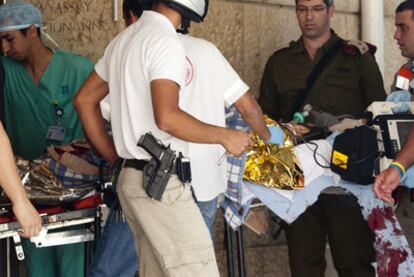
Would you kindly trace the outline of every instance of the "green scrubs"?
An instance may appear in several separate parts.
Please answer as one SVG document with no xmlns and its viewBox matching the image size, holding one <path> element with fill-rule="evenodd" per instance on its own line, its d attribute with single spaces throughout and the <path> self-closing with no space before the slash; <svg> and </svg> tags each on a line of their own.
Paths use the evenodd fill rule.
<svg viewBox="0 0 414 277">
<path fill-rule="evenodd" d="M 54 54 L 39 83 L 35 84 L 22 63 L 7 57 L 3 57 L 4 66 L 6 74 L 4 88 L 4 100 L 5 126 L 13 147 L 14 153 L 28 159 L 37 159 L 46 149 L 50 144 L 58 144 L 58 142 L 47 139 L 46 136 L 49 126 L 53 126 L 58 124 L 58 117 L 56 114 L 56 108 L 63 109 L 63 113 L 60 124 L 65 130 L 65 135 L 63 143 L 68 143 L 83 136 L 81 124 L 72 104 L 72 98 L 80 87 L 94 66 L 90 61 L 83 57 L 70 53 L 59 51 Z"/>
<path fill-rule="evenodd" d="M 68 143 L 83 136 L 81 124 L 72 104 L 72 98 L 76 93 L 93 68 L 93 63 L 85 58 L 78 55 L 57 50 L 53 55 L 51 60 L 39 83 L 35 84 L 22 63 L 7 57 L 2 57 L 5 70 L 4 99 L 5 127 L 10 138 L 14 153 L 28 159 L 36 159 L 44 152 L 49 145 L 54 144 Z M 37 248 L 28 240 L 24 240 L 23 244 L 27 262 L 28 277 L 84 277 L 84 243 L 42 248 Z M 49 127 L 57 125 L 65 129 L 63 141 L 58 142 L 46 138 Z M 56 114 L 57 109 L 63 110 L 63 114 L 60 118 Z"/>
</svg>

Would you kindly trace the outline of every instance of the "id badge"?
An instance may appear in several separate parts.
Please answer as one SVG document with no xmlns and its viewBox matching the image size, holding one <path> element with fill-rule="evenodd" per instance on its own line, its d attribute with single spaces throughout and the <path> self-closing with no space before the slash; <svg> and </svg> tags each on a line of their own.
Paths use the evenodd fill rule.
<svg viewBox="0 0 414 277">
<path fill-rule="evenodd" d="M 47 132 L 46 138 L 50 140 L 61 142 L 64 140 L 65 134 L 65 128 L 62 128 L 64 127 L 53 125 L 55 126 L 49 126 Z"/>
</svg>

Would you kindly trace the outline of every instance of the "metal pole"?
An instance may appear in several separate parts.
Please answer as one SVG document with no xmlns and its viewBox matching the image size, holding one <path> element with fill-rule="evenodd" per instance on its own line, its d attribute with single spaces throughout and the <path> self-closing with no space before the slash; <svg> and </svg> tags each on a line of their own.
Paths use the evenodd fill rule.
<svg viewBox="0 0 414 277">
<path fill-rule="evenodd" d="M 10 249 L 11 245 L 10 244 L 10 238 L 7 238 L 6 241 L 6 265 L 7 273 L 7 277 L 11 277 L 11 261 L 10 254 L 11 256 Z"/>
<path fill-rule="evenodd" d="M 102 216 L 102 210 L 101 206 L 98 205 L 96 209 L 95 219 L 94 224 L 94 234 L 95 242 L 96 242 L 100 239 L 101 234 L 102 230 L 101 224 Z M 96 247 L 96 243 L 95 243 L 95 247 Z"/>
<path fill-rule="evenodd" d="M 243 226 L 240 226 L 237 230 L 236 232 L 237 236 L 237 248 L 238 262 L 239 276 L 241 277 L 245 277 L 246 275 L 245 266 L 244 251 L 243 232 Z"/>
<path fill-rule="evenodd" d="M 231 277 L 235 277 L 234 270 L 234 257 L 233 253 L 232 234 L 232 230 L 230 226 L 224 218 L 225 230 L 225 240 L 226 248 L 227 266 L 228 276 Z"/>
</svg>

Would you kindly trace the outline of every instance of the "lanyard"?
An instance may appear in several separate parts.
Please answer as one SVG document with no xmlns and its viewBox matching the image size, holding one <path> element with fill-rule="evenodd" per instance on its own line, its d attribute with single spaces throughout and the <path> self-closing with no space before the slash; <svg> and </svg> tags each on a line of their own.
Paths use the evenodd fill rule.
<svg viewBox="0 0 414 277">
<path fill-rule="evenodd" d="M 60 106 L 59 108 L 59 104 L 57 100 L 55 100 L 53 104 L 55 112 L 56 118 L 57 116 L 57 125 L 60 126 L 62 117 L 64 113 L 64 108 L 63 110 Z"/>
</svg>

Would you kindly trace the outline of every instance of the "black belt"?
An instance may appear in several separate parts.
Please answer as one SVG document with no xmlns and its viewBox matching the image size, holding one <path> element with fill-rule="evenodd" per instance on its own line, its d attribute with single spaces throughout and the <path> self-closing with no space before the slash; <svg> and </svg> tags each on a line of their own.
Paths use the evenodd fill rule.
<svg viewBox="0 0 414 277">
<path fill-rule="evenodd" d="M 146 165 L 147 165 L 149 161 L 147 160 L 129 159 L 125 161 L 124 166 L 124 167 L 137 169 L 142 171 Z"/>
<path fill-rule="evenodd" d="M 148 160 L 129 159 L 128 159 L 125 162 L 123 167 L 130 168 L 134 168 L 134 169 L 142 171 L 144 168 L 149 162 Z M 176 165 L 174 161 L 173 167 L 171 171 L 171 174 L 177 174 Z"/>
</svg>

